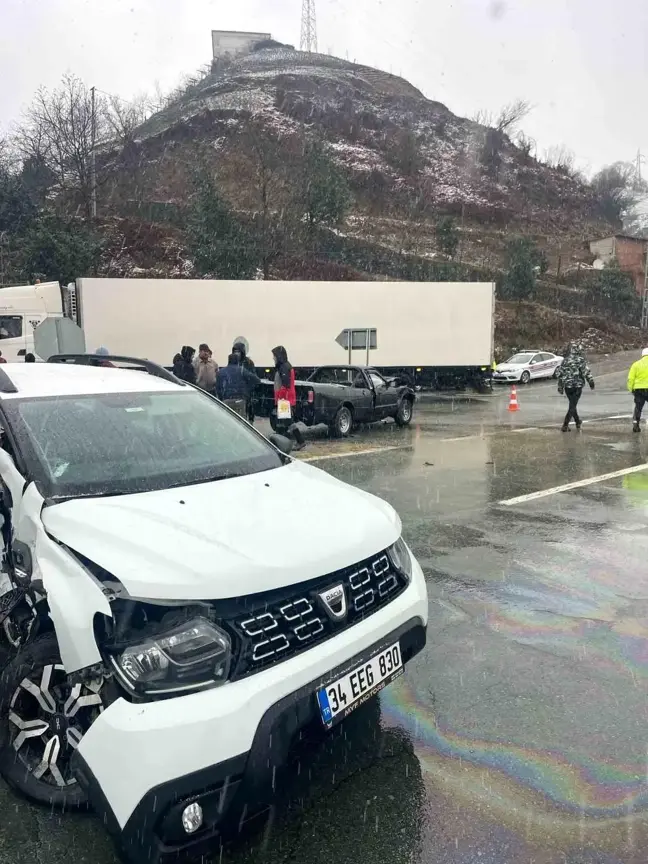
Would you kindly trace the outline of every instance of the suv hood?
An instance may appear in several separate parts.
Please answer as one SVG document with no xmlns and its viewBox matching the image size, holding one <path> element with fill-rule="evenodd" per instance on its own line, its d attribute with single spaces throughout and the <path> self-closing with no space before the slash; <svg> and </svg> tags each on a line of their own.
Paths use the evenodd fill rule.
<svg viewBox="0 0 648 864">
<path fill-rule="evenodd" d="M 266 472 L 216 482 L 117 497 L 76 499 L 44 508 L 41 521 L 50 535 L 111 573 L 133 597 L 164 600 L 218 599 L 255 593 L 316 578 L 363 560 L 397 541 L 401 531 L 400 518 L 389 504 L 304 463 L 292 462 L 286 466 Z"/>
</svg>

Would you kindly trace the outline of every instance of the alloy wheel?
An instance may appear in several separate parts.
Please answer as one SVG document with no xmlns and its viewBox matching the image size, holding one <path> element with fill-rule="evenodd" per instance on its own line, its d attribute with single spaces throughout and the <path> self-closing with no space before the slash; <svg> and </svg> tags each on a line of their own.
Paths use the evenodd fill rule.
<svg viewBox="0 0 648 864">
<path fill-rule="evenodd" d="M 70 684 L 63 666 L 59 664 L 47 664 L 21 680 L 12 697 L 8 717 L 10 729 L 10 745 L 15 752 L 16 757 L 35 779 L 57 788 L 75 785 L 76 781 L 70 770 L 70 759 L 90 725 L 103 710 L 103 701 L 100 692 L 102 681 L 95 684 Z"/>
</svg>

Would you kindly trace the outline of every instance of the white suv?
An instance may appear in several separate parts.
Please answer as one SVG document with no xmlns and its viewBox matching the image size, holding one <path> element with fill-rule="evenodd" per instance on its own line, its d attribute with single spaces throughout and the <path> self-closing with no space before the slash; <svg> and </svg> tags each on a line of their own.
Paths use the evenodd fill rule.
<svg viewBox="0 0 648 864">
<path fill-rule="evenodd" d="M 147 361 L 133 361 L 141 370 L 96 367 L 97 359 L 82 355 L 44 364 L 11 364 L 0 367 L 1 483 L 5 570 L 13 585 L 0 602 L 4 654 L 0 684 L 0 772 L 10 784 L 34 800 L 68 808 L 88 801 L 104 818 L 128 859 L 153 861 L 211 848 L 228 825 L 238 825 L 244 813 L 270 796 L 276 769 L 284 763 L 295 737 L 309 724 L 331 727 L 401 674 L 405 663 L 424 646 L 428 599 L 422 571 L 401 537 L 401 521 L 389 504 L 290 458 L 222 404 Z"/>
</svg>

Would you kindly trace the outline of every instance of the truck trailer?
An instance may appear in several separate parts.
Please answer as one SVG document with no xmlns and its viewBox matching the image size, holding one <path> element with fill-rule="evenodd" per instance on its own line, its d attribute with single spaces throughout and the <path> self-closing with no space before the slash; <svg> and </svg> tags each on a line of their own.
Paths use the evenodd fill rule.
<svg viewBox="0 0 648 864">
<path fill-rule="evenodd" d="M 494 348 L 494 283 L 184 280 L 158 279 L 81 278 L 61 289 L 56 283 L 0 289 L 0 348 L 8 361 L 34 350 L 34 331 L 45 318 L 64 317 L 73 320 L 82 330 L 87 352 L 105 345 L 113 354 L 142 356 L 169 367 L 182 345 L 209 344 L 219 365 L 224 363 L 235 341 L 244 341 L 261 375 L 271 368 L 273 347 L 283 344 L 300 378 L 307 378 L 317 366 L 341 364 L 372 366 L 388 377 L 399 376 L 413 386 L 438 389 L 474 387 L 480 389 L 489 385 Z"/>
</svg>

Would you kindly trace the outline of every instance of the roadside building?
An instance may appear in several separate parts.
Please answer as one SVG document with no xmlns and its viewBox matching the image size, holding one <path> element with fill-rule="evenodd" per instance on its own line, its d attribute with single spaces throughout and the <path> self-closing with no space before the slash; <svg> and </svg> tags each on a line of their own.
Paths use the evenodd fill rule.
<svg viewBox="0 0 648 864">
<path fill-rule="evenodd" d="M 256 44 L 268 41 L 272 39 L 271 34 L 258 32 L 212 30 L 212 36 L 213 56 L 214 60 L 221 60 L 225 58 L 232 59 L 240 55 L 249 53 Z"/>
<path fill-rule="evenodd" d="M 597 257 L 594 266 L 602 267 L 616 259 L 622 272 L 626 273 L 632 277 L 638 295 L 643 296 L 646 264 L 646 253 L 648 245 L 648 240 L 621 234 L 611 236 L 590 242 L 590 252 Z"/>
</svg>

